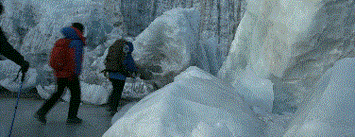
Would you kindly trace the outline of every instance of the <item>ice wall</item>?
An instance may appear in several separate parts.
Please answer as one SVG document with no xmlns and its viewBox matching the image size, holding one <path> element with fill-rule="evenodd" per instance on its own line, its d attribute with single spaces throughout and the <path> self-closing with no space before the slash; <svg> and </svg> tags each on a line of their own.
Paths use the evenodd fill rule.
<svg viewBox="0 0 355 137">
<path fill-rule="evenodd" d="M 304 104 L 298 112 L 295 118 L 289 127 L 285 135 L 286 136 L 351 136 L 355 136 L 355 108 L 355 87 L 355 83 L 354 79 L 355 75 L 355 58 L 347 58 L 337 62 L 334 67 L 328 70 L 318 83 L 312 95 L 308 97 Z"/>
<path fill-rule="evenodd" d="M 6 11 L 2 20 L 1 25 L 4 30 L 9 36 L 9 40 L 16 39 L 18 40 L 9 41 L 16 47 L 22 47 L 20 51 L 24 54 L 36 54 L 44 50 L 49 50 L 57 39 L 61 37 L 60 29 L 71 24 L 73 22 L 80 22 L 84 24 L 85 28 L 85 35 L 89 38 L 87 42 L 89 46 L 95 46 L 99 44 L 114 28 L 113 24 L 120 18 L 113 14 L 117 13 L 114 8 L 108 7 L 104 9 L 103 7 L 108 5 L 106 3 L 99 1 L 97 2 L 90 0 L 63 1 L 55 0 L 49 2 L 45 0 L 16 0 L 14 1 L 6 0 L 3 2 Z"/>
<path fill-rule="evenodd" d="M 244 17 L 241 22 L 237 31 L 228 56 L 217 76 L 231 83 L 238 83 L 245 75 L 246 71 L 251 71 L 261 78 L 265 78 L 270 80 L 274 83 L 273 88 L 275 98 L 273 111 L 276 113 L 281 113 L 285 111 L 294 112 L 307 94 L 307 92 L 323 74 L 329 68 L 338 60 L 345 57 L 354 55 L 354 44 L 351 40 L 354 36 L 355 14 L 354 2 L 350 0 L 340 1 L 323 0 L 291 1 L 282 0 L 274 1 L 261 1 L 249 0 L 247 10 Z"/>
<path fill-rule="evenodd" d="M 198 31 L 200 18 L 198 9 L 193 8 L 189 9 L 177 8 L 166 12 L 153 21 L 140 35 L 138 35 L 133 43 L 135 47 L 135 51 L 133 53 L 134 58 L 140 67 L 145 69 L 149 72 L 153 73 L 154 84 L 159 88 L 171 82 L 172 82 L 174 76 L 185 70 L 188 66 L 196 66 L 204 70 L 213 74 L 216 74 L 223 61 L 223 50 L 218 47 L 217 39 L 212 38 L 205 40 L 200 40 Z"/>
<path fill-rule="evenodd" d="M 80 22 L 84 24 L 85 28 L 85 35 L 87 39 L 88 50 L 106 42 L 110 35 L 120 35 L 119 26 L 113 25 L 120 20 L 118 12 L 119 12 L 115 7 L 111 5 L 110 1 L 95 1 L 87 0 L 65 1 L 54 0 L 49 2 L 45 0 L 4 0 L 5 13 L 1 21 L 1 26 L 5 32 L 11 44 L 25 56 L 26 60 L 30 62 L 32 68 L 36 68 L 39 75 L 38 82 L 42 85 L 47 85 L 53 82 L 50 71 L 52 70 L 45 69 L 48 61 L 48 55 L 56 40 L 62 37 L 60 29 L 64 27 L 69 26 L 74 22 Z M 89 65 L 96 56 L 91 56 L 84 66 Z"/>
<path fill-rule="evenodd" d="M 197 9 L 200 13 L 201 19 L 200 17 L 199 27 L 196 31 L 200 33 L 199 37 L 206 40 L 212 37 L 216 38 L 216 42 L 219 44 L 219 48 L 225 49 L 226 53 L 228 50 L 231 42 L 235 33 L 235 31 L 240 21 L 245 10 L 246 4 L 245 0 L 223 0 L 219 1 L 215 0 L 214 1 L 198 0 L 131 0 L 123 0 L 119 2 L 119 5 L 123 19 L 124 30 L 125 34 L 133 37 L 138 36 L 142 31 L 148 27 L 150 23 L 154 21 L 157 17 L 161 16 L 165 12 L 175 8 L 193 8 Z"/>
</svg>

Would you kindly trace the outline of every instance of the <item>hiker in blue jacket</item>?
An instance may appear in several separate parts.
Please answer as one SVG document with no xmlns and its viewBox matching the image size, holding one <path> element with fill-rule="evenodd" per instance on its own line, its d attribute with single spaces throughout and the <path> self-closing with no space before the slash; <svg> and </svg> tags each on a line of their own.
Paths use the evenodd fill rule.
<svg viewBox="0 0 355 137">
<path fill-rule="evenodd" d="M 126 77 L 132 77 L 135 72 L 136 74 L 137 68 L 135 65 L 135 63 L 131 54 L 133 52 L 134 48 L 132 43 L 127 41 L 123 39 L 118 39 L 109 49 L 108 54 L 105 60 L 105 64 L 106 68 L 105 71 L 109 73 L 108 76 L 110 81 L 111 81 L 113 88 L 113 90 L 110 95 L 108 101 L 109 108 L 108 111 L 111 112 L 111 115 L 115 114 L 119 105 L 119 101 L 121 100 L 121 96 L 124 88 Z"/>
</svg>

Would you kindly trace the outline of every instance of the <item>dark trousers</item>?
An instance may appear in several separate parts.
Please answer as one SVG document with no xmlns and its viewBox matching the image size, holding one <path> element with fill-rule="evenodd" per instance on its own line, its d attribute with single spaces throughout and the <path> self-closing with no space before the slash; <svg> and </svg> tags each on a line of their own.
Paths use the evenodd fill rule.
<svg viewBox="0 0 355 137">
<path fill-rule="evenodd" d="M 62 96 L 65 89 L 67 87 L 69 88 L 71 96 L 70 101 L 69 107 L 68 118 L 72 118 L 77 116 L 78 111 L 81 101 L 81 95 L 80 82 L 78 77 L 76 77 L 71 80 L 70 80 L 67 78 L 58 78 L 57 81 L 57 91 L 51 96 L 49 100 L 46 101 L 38 111 L 38 113 L 42 115 L 46 115 L 54 106 Z"/>
<path fill-rule="evenodd" d="M 121 99 L 122 93 L 124 88 L 125 82 L 125 80 L 110 79 L 111 82 L 113 87 L 113 90 L 110 95 L 108 100 L 108 104 L 111 110 L 116 111 L 117 111 L 118 105 L 119 107 L 119 102 Z"/>
</svg>

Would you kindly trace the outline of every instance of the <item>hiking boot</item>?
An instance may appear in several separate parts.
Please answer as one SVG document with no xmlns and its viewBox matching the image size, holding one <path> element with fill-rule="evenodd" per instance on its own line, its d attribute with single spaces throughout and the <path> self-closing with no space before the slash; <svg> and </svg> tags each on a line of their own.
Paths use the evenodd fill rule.
<svg viewBox="0 0 355 137">
<path fill-rule="evenodd" d="M 34 116 L 34 118 L 37 118 L 35 119 L 43 124 L 46 124 L 46 120 L 45 116 L 37 113 L 35 113 Z"/>
<path fill-rule="evenodd" d="M 77 117 L 72 117 L 74 118 L 68 118 L 66 122 L 68 123 L 66 124 L 81 124 L 82 123 L 82 119 L 81 119 Z"/>
</svg>

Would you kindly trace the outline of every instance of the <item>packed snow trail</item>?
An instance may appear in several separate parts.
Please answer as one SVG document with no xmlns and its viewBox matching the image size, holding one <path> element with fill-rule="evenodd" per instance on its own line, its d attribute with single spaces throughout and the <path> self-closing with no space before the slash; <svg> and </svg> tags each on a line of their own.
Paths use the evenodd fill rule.
<svg viewBox="0 0 355 137">
<path fill-rule="evenodd" d="M 42 125 L 37 121 L 33 117 L 33 115 L 43 102 L 42 100 L 26 99 L 21 98 L 19 102 L 17 113 L 12 132 L 12 137 L 36 136 L 40 137 L 44 136 L 59 137 L 63 136 L 80 137 L 78 136 L 95 137 L 102 136 L 105 131 L 111 126 L 111 117 L 107 111 L 105 107 L 92 105 L 82 104 L 79 109 L 78 116 L 83 119 L 83 123 L 80 125 L 66 125 L 67 111 L 68 111 L 69 103 L 64 103 L 60 102 L 48 113 L 47 118 L 47 125 Z M 1 117 L 0 118 L 0 137 L 7 136 L 9 133 L 11 122 L 13 115 L 14 105 L 16 102 L 16 98 L 1 98 L 0 101 L 1 106 L 0 113 Z"/>
</svg>

